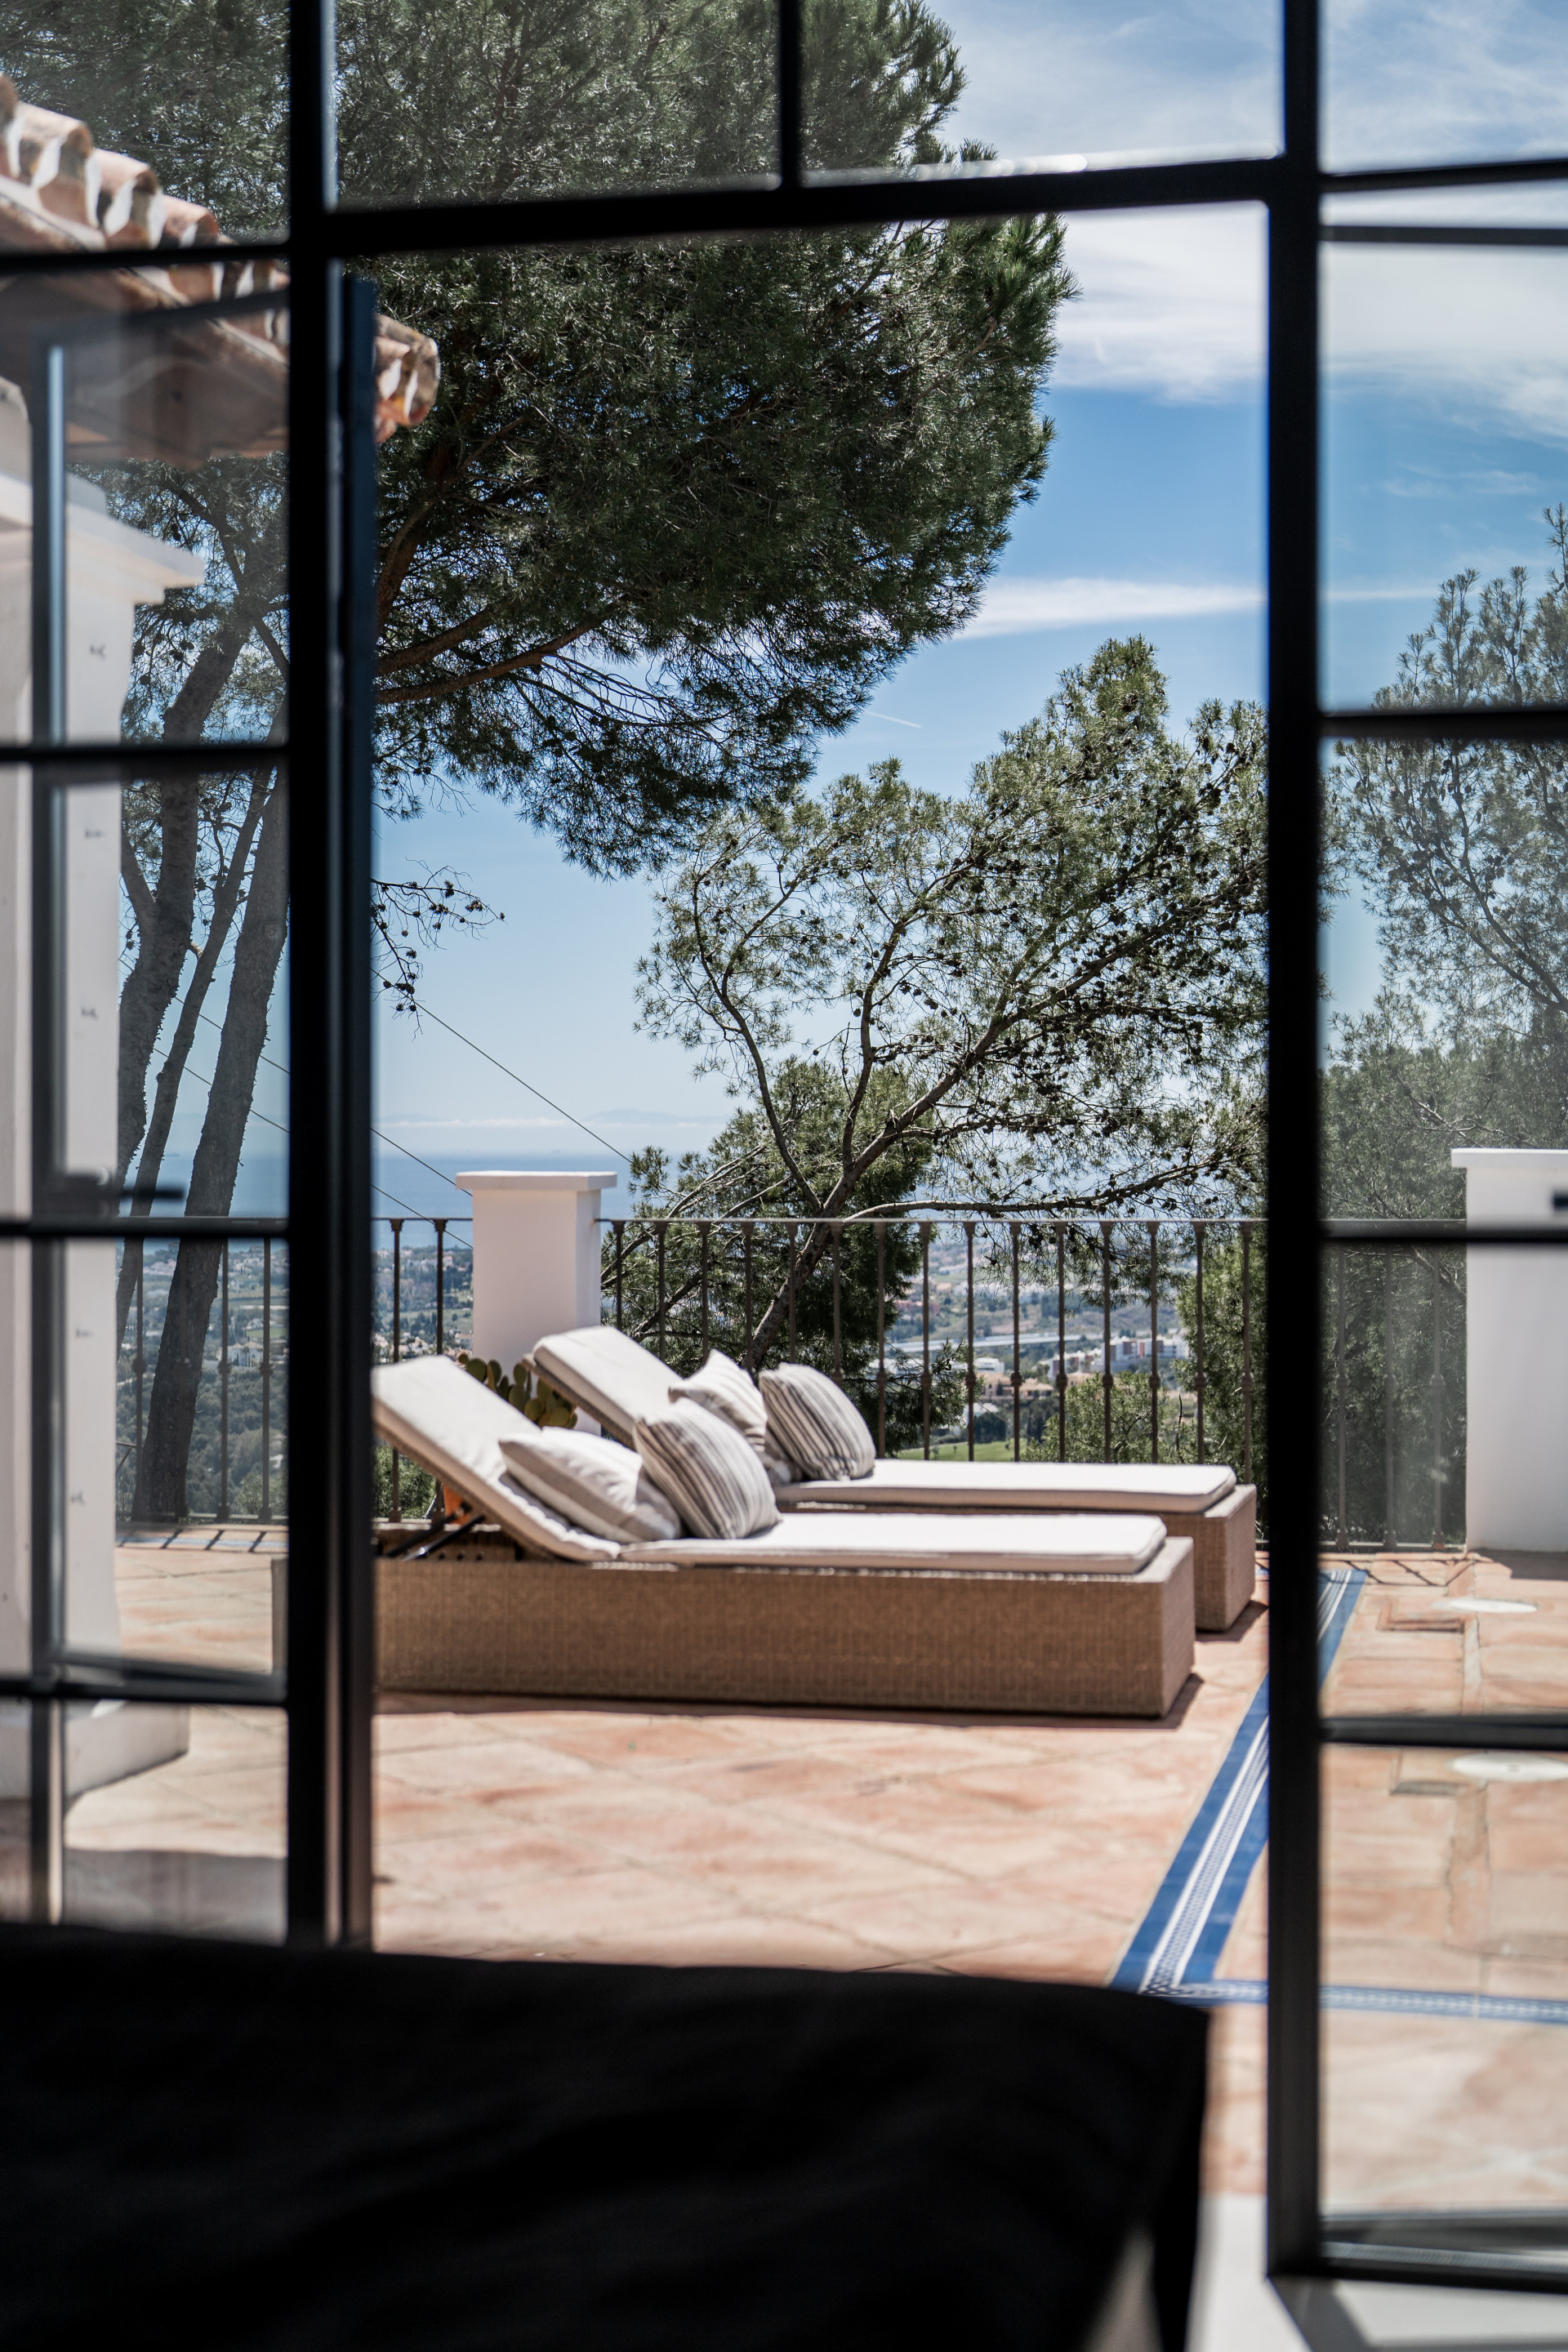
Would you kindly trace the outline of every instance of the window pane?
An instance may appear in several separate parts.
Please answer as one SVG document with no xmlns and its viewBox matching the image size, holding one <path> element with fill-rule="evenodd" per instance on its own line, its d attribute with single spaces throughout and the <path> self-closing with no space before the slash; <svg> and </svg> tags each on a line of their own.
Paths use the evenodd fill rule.
<svg viewBox="0 0 1568 2352">
<path fill-rule="evenodd" d="M 280 1941 L 285 1925 L 287 1723 L 281 1710 L 218 1706 L 172 1707 L 128 1706 L 68 1710 L 64 1923 Z"/>
<path fill-rule="evenodd" d="M 70 739 L 260 737 L 283 730 L 286 662 L 288 309 L 237 309 L 222 318 L 184 312 L 219 290 L 211 269 L 180 271 L 187 301 L 150 310 L 144 283 L 131 274 L 13 281 L 0 295 L 0 584 L 7 624 L 0 686 L 0 735 L 25 736 L 32 720 L 33 573 L 50 551 L 32 531 L 34 428 L 50 404 L 36 347 L 41 330 L 58 332 L 58 399 L 64 429 L 64 525 L 58 550 L 65 732 Z"/>
<path fill-rule="evenodd" d="M 461 8 L 441 0 L 410 16 L 357 0 L 338 6 L 340 186 L 344 203 L 498 201 L 547 194 L 746 181 L 776 170 L 776 18 L 770 0 L 687 0 L 658 10 L 634 0 L 538 7 L 500 0 Z"/>
<path fill-rule="evenodd" d="M 116 1580 L 122 1596 L 122 1644 L 129 1651 L 263 1671 L 282 1668 L 281 1571 L 288 1508 L 288 1260 L 280 1242 L 188 1242 L 127 1244 L 120 1255 L 116 1306 L 121 1333 L 116 1385 Z"/>
<path fill-rule="evenodd" d="M 1363 1241 L 1329 1245 L 1321 1262 L 1320 1379 L 1323 1541 L 1423 1554 L 1416 1567 L 1373 1566 L 1328 1704 L 1470 1709 L 1568 1704 L 1558 1666 L 1553 1596 L 1568 1554 L 1568 1485 L 1554 1433 L 1568 1382 L 1568 1353 L 1559 1342 L 1568 1258 L 1556 1248 L 1463 1247 L 1465 1226 L 1520 1226 L 1568 1236 L 1568 1033 L 1558 987 L 1567 875 L 1554 815 L 1568 746 L 1491 742 L 1354 740 L 1329 748 L 1324 761 L 1330 852 L 1321 940 L 1321 1208 L 1328 1217 L 1364 1221 Z M 1379 1242 L 1378 1222 L 1439 1220 L 1431 1238 Z"/>
<path fill-rule="evenodd" d="M 1508 1753 L 1330 1748 L 1323 1756 L 1324 2200 L 1331 2240 L 1352 2221 L 1382 2244 L 1469 2247 L 1563 2267 L 1568 2262 L 1568 2140 L 1563 2099 L 1568 2050 L 1568 1758 Z"/>
<path fill-rule="evenodd" d="M 277 236 L 286 231 L 288 11 L 282 6 L 150 8 L 143 0 L 26 0 L 6 9 L 0 37 L 0 123 L 9 148 L 0 188 L 0 245 L 70 249 L 204 244 L 221 233 L 232 238 Z"/>
<path fill-rule="evenodd" d="M 1279 11 L 1254 0 L 1226 6 L 1189 0 L 1133 18 L 1064 0 L 957 0 L 935 9 L 885 12 L 805 7 L 808 165 L 818 170 L 959 169 L 988 159 L 1052 168 L 1273 152 L 1279 140 Z M 872 28 L 895 26 L 903 52 L 886 55 Z"/>
<path fill-rule="evenodd" d="M 1563 700 L 1568 690 L 1562 631 L 1554 620 L 1563 593 L 1568 478 L 1559 425 L 1568 390 L 1568 252 L 1330 245 L 1324 251 L 1323 697 L 1327 707 Z"/>
<path fill-rule="evenodd" d="M 1432 0 L 1403 0 L 1369 8 L 1363 0 L 1329 0 L 1324 12 L 1324 161 L 1331 171 L 1568 153 L 1568 26 L 1553 0 L 1518 0 L 1496 8 L 1455 12 Z"/>
</svg>

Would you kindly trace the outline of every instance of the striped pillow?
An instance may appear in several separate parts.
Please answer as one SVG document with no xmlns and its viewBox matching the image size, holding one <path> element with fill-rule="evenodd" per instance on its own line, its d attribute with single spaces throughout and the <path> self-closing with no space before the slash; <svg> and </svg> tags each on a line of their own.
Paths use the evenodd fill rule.
<svg viewBox="0 0 1568 2352">
<path fill-rule="evenodd" d="M 735 1540 L 776 1524 L 778 1513 L 773 1489 L 760 1457 L 744 1438 L 719 1415 L 690 1404 L 677 1404 L 669 1412 L 637 1419 L 633 1431 L 637 1450 L 655 1484 L 675 1507 L 689 1532 L 700 1538 Z"/>
<path fill-rule="evenodd" d="M 831 1379 L 808 1366 L 788 1365 L 760 1374 L 771 1436 L 797 1466 L 801 1479 L 869 1477 L 876 1459 L 874 1442 L 860 1412 Z"/>
<path fill-rule="evenodd" d="M 759 1455 L 774 1489 L 796 1483 L 798 1475 L 793 1464 L 784 1456 L 768 1430 L 764 1402 L 754 1380 L 731 1358 L 717 1349 L 711 1349 L 705 1362 L 689 1379 L 670 1383 L 668 1393 L 672 1402 L 688 1402 L 711 1412 L 740 1432 Z"/>
</svg>

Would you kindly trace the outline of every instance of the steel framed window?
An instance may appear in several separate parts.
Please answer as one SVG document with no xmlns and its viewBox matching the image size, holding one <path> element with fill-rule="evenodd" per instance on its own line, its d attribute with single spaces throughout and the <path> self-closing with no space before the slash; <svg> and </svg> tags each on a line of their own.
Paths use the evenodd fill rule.
<svg viewBox="0 0 1568 2352">
<path fill-rule="evenodd" d="M 1278 1231 L 1319 1234 L 1316 975 L 1321 743 L 1336 736 L 1447 733 L 1568 740 L 1568 709 L 1374 714 L 1325 709 L 1319 698 L 1319 265 L 1321 242 L 1568 244 L 1563 231 L 1321 226 L 1323 198 L 1342 193 L 1488 186 L 1568 177 L 1568 158 L 1327 173 L 1321 165 L 1319 0 L 1284 0 L 1282 150 L 1257 160 L 905 180 L 810 177 L 803 164 L 801 0 L 779 0 L 778 169 L 770 186 L 338 208 L 333 173 L 331 9 L 321 0 L 294 0 L 291 30 L 291 217 L 286 238 L 246 250 L 288 261 L 292 329 L 290 440 L 294 511 L 325 518 L 327 562 L 296 533 L 291 562 L 292 991 L 315 1016 L 293 1029 L 290 1129 L 314 1146 L 309 1182 L 292 1173 L 287 1233 L 296 1296 L 311 1300 L 313 1345 L 290 1351 L 290 1426 L 312 1438 L 295 1451 L 287 1682 L 244 1694 L 287 1706 L 289 1723 L 289 1932 L 301 1940 L 364 1940 L 370 1923 L 371 1578 L 365 1336 L 370 1328 L 368 889 L 373 626 L 366 593 L 374 560 L 369 289 L 345 279 L 345 257 L 714 234 L 738 236 L 929 218 L 1259 203 L 1268 219 L 1268 697 L 1271 724 L 1269 1211 Z M 1326 2241 L 1319 2196 L 1319 1763 L 1324 1743 L 1373 1738 L 1459 1746 L 1479 1738 L 1474 1721 L 1319 1721 L 1315 1615 L 1318 1486 L 1316 1366 L 1293 1336 L 1317 1325 L 1319 1255 L 1276 1250 L 1267 1304 L 1272 1410 L 1272 1859 L 1269 1881 L 1269 2265 L 1276 2273 L 1453 2277 L 1454 2271 Z M 58 1706 L 66 1696 L 212 1696 L 210 1679 L 73 1663 L 50 1635 L 49 1594 L 42 1587 L 32 1675 L 0 1690 L 33 1699 L 41 1780 L 35 1807 L 39 1908 L 50 1911 Z M 47 799 L 52 779 L 188 759 L 241 764 L 255 746 L 150 752 L 65 745 L 59 712 L 46 688 L 29 759 Z M 1486 1719 L 1485 1743 L 1568 1747 L 1568 1717 Z M 43 1212 L 3 1230 L 38 1242 L 111 1229 L 103 1213 Z M 47 562 L 38 572 L 37 675 L 47 681 L 57 593 Z M 39 434 L 38 513 L 58 528 L 59 452 Z M 84 256 L 48 270 L 123 266 L 120 256 Z M 190 1232 L 190 1219 L 144 1222 L 142 1234 Z M 1485 2275 L 1527 2284 L 1501 2257 Z"/>
</svg>

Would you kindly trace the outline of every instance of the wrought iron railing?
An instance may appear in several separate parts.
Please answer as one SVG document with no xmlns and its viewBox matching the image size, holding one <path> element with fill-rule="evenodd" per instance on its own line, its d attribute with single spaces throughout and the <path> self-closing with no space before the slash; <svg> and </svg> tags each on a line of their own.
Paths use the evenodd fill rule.
<svg viewBox="0 0 1568 2352">
<path fill-rule="evenodd" d="M 221 1241 L 218 1249 L 216 1352 L 205 1352 L 196 1395 L 196 1420 L 187 1444 L 184 1473 L 195 1515 L 223 1519 L 236 1514 L 270 1523 L 287 1482 L 287 1427 L 281 1409 L 287 1368 L 287 1318 L 286 1244 L 264 1238 Z M 149 1435 L 152 1385 L 163 1324 L 149 1307 L 148 1244 L 132 1241 L 132 1287 L 117 1374 L 116 1512 L 122 1521 L 134 1514 Z M 237 1442 L 246 1457 L 256 1452 L 257 1491 L 240 1509 L 234 1474 Z M 237 1337 L 235 1326 L 237 1300 L 259 1313 L 258 1340 Z M 255 1372 L 256 1384 L 237 1423 L 236 1375 Z M 216 1446 L 209 1434 L 213 1416 L 216 1420 Z"/>
<path fill-rule="evenodd" d="M 1174 1394 L 1192 1406 L 1190 1434 L 1183 1423 L 1175 1445 L 1200 1462 L 1209 1457 L 1205 1408 L 1212 1383 L 1205 1323 L 1205 1285 L 1216 1241 L 1235 1257 L 1236 1363 L 1231 1399 L 1241 1475 L 1251 1478 L 1254 1454 L 1254 1265 L 1263 1225 L 1254 1219 L 1028 1220 L 1004 1210 L 977 1207 L 973 1213 L 831 1219 L 667 1217 L 607 1219 L 603 1276 L 606 1316 L 671 1362 L 721 1344 L 749 1368 L 799 1359 L 808 1300 L 822 1367 L 842 1381 L 855 1370 L 880 1454 L 889 1450 L 889 1397 L 905 1356 L 889 1365 L 889 1249 L 895 1238 L 918 1251 L 920 1446 L 928 1459 L 942 1430 L 936 1411 L 942 1356 L 959 1379 L 963 1438 L 974 1459 L 979 1404 L 976 1362 L 976 1259 L 1011 1308 L 1010 1437 L 1014 1459 L 1021 1459 L 1026 1440 L 1025 1339 L 1022 1313 L 1026 1273 L 1030 1292 L 1054 1291 L 1056 1351 L 1048 1379 L 1056 1395 L 1052 1438 L 1034 1440 L 1065 1462 L 1082 1433 L 1068 1429 L 1071 1391 L 1099 1378 L 1101 1457 L 1159 1461 L 1173 1444 L 1166 1404 Z M 1147 1320 L 1146 1370 L 1125 1359 L 1123 1370 L 1148 1381 L 1147 1451 L 1129 1454 L 1127 1416 L 1118 1412 L 1117 1333 L 1137 1288 Z M 931 1250 L 943 1232 L 962 1238 L 963 1293 L 960 1341 L 933 1350 Z M 858 1269 L 875 1301 L 875 1331 L 863 1333 L 856 1366 L 845 1341 L 846 1250 L 874 1235 L 875 1265 Z M 1087 1294 L 1100 1320 L 1099 1370 L 1069 1370 L 1068 1314 L 1083 1315 Z M 1192 1329 L 1176 1328 L 1176 1290 L 1190 1294 Z M 764 1251 L 771 1297 L 763 1302 Z"/>
</svg>

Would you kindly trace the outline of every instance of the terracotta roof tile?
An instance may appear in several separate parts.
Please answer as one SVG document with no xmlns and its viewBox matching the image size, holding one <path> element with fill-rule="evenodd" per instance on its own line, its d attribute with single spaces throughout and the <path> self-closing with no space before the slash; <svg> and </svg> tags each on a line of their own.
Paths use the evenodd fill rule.
<svg viewBox="0 0 1568 2352">
<path fill-rule="evenodd" d="M 10 78 L 0 74 L 0 249 L 68 254 L 104 250 L 157 253 L 159 260 L 64 278 L 5 278 L 0 257 L 0 373 L 25 382 L 33 330 L 67 311 L 105 313 L 167 310 L 288 286 L 288 270 L 278 262 L 250 259 L 223 234 L 212 211 L 166 194 L 150 166 L 132 157 L 99 150 L 86 123 L 22 101 Z M 285 446 L 288 314 L 284 306 L 221 323 L 205 322 L 185 355 L 187 364 L 233 379 L 220 394 L 208 376 L 207 422 L 222 437 L 169 436 L 177 420 L 155 421 L 146 402 L 137 425 L 90 437 L 100 455 L 157 455 L 192 465 L 222 449 L 255 455 Z M 422 421 L 434 404 L 439 381 L 439 356 L 434 341 L 415 329 L 382 316 L 377 320 L 377 439 Z"/>
</svg>

